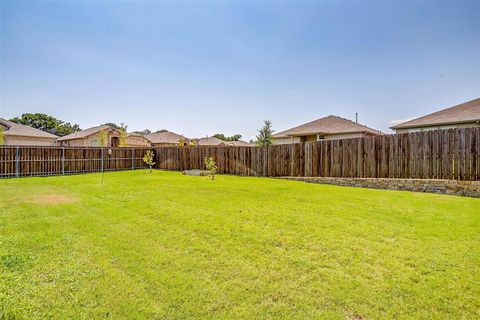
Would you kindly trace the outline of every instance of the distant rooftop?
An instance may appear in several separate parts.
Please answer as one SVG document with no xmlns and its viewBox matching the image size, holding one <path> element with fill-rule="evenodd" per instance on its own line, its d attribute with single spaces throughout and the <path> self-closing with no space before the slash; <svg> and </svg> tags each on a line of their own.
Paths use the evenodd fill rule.
<svg viewBox="0 0 480 320">
<path fill-rule="evenodd" d="M 113 128 L 107 125 L 100 125 L 76 132 L 62 137 L 58 139 L 58 141 L 62 141 L 75 139 L 79 139 L 84 138 L 101 131 L 106 129 Z"/>
<path fill-rule="evenodd" d="M 198 139 L 197 144 L 197 145 L 202 146 L 213 146 L 224 145 L 228 144 L 226 142 L 215 137 L 206 137 Z"/>
<path fill-rule="evenodd" d="M 231 141 L 227 142 L 228 145 L 237 146 L 250 146 L 248 147 L 255 146 L 245 141 L 240 140 L 238 141 Z"/>
<path fill-rule="evenodd" d="M 179 134 L 173 132 L 168 131 L 164 132 L 153 133 L 145 135 L 145 136 L 151 143 L 158 144 L 162 143 L 169 144 L 178 144 L 181 139 L 186 139 L 185 137 Z"/>
<path fill-rule="evenodd" d="M 391 129 L 401 129 L 419 127 L 426 127 L 430 126 L 454 124 L 465 123 L 480 121 L 480 98 L 478 98 L 473 100 L 448 108 L 423 116 L 409 121 L 392 126 Z"/>
<path fill-rule="evenodd" d="M 0 119 L 0 125 L 5 126 L 4 134 L 6 135 L 25 136 L 30 137 L 53 138 L 58 138 L 58 136 L 32 127 L 20 124 L 1 118 Z"/>
<path fill-rule="evenodd" d="M 296 127 L 277 133 L 272 136 L 275 138 L 279 138 L 293 136 L 301 136 L 319 134 L 334 134 L 357 133 L 368 133 L 374 135 L 378 135 L 383 134 L 378 130 L 373 129 L 361 124 L 359 124 L 347 119 L 333 115 L 331 115 Z"/>
</svg>

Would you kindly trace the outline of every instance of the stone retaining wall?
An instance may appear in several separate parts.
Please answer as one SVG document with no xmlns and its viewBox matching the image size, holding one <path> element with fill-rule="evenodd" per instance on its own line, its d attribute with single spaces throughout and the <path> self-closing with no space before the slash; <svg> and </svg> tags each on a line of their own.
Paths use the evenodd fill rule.
<svg viewBox="0 0 480 320">
<path fill-rule="evenodd" d="M 324 177 L 280 177 L 280 179 L 284 179 L 307 182 L 311 183 L 328 184 L 344 186 L 370 188 L 377 189 L 398 190 L 444 194 L 453 195 L 475 197 L 480 198 L 480 181 L 464 181 L 448 180 L 426 179 L 401 179 L 379 178 L 346 178 Z"/>
</svg>

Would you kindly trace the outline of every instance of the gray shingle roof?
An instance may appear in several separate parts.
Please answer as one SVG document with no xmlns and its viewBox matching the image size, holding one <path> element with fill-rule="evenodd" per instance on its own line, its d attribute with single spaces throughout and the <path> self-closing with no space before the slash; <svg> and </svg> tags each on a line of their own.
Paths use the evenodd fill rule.
<svg viewBox="0 0 480 320">
<path fill-rule="evenodd" d="M 58 141 L 62 141 L 75 139 L 79 139 L 84 138 L 101 131 L 105 129 L 113 129 L 113 128 L 107 125 L 101 125 L 99 126 L 93 127 L 77 132 L 64 136 L 58 139 Z"/>
<path fill-rule="evenodd" d="M 240 140 L 238 141 L 231 141 L 227 142 L 228 145 L 235 146 L 248 146 L 250 147 L 255 146 L 245 141 Z"/>
<path fill-rule="evenodd" d="M 399 124 L 392 126 L 391 129 L 399 129 L 417 127 L 426 127 L 431 126 L 464 123 L 480 121 L 480 98 L 478 98 L 473 100 L 448 108 Z"/>
<path fill-rule="evenodd" d="M 7 128 L 3 131 L 6 136 L 10 135 L 31 137 L 50 138 L 59 138 L 56 135 L 28 126 L 9 121 L 0 117 L 0 125 L 1 125 Z"/>
<path fill-rule="evenodd" d="M 197 145 L 202 146 L 213 146 L 226 145 L 226 142 L 223 141 L 215 137 L 206 137 L 198 139 L 197 144 Z"/>
<path fill-rule="evenodd" d="M 356 123 L 350 120 L 333 115 L 331 115 L 296 127 L 283 131 L 273 135 L 274 138 L 279 138 L 291 136 L 299 136 L 319 134 L 334 134 L 357 133 L 361 132 L 376 135 L 383 134 L 378 130 L 373 129 L 361 124 Z"/>
<path fill-rule="evenodd" d="M 167 132 L 154 133 L 145 135 L 146 138 L 152 143 L 157 144 L 161 143 L 170 144 L 178 144 L 181 139 L 187 139 L 183 136 L 175 133 L 167 131 Z"/>
<path fill-rule="evenodd" d="M 127 137 L 132 136 L 140 137 L 144 137 L 144 135 L 137 133 L 127 133 L 126 135 Z"/>
</svg>

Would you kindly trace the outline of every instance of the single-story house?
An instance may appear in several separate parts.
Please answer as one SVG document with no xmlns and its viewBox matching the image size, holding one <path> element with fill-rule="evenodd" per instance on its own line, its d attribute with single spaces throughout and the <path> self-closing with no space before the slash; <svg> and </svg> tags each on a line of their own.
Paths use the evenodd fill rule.
<svg viewBox="0 0 480 320">
<path fill-rule="evenodd" d="M 250 147 L 255 146 L 245 141 L 240 140 L 238 141 L 224 141 L 215 137 L 207 137 L 209 136 L 202 138 L 194 140 L 196 146 L 248 146 Z"/>
<path fill-rule="evenodd" d="M 32 127 L 20 124 L 13 122 L 0 118 L 0 130 L 2 130 L 5 138 L 4 145 L 21 145 L 44 146 L 55 146 L 58 136 L 43 131 Z"/>
<path fill-rule="evenodd" d="M 241 146 L 252 147 L 256 146 L 245 141 L 240 140 L 238 141 L 232 141 L 226 142 L 229 144 L 227 145 L 234 146 Z"/>
<path fill-rule="evenodd" d="M 275 144 L 286 144 L 304 142 L 309 142 L 325 140 L 333 140 L 353 138 L 368 136 L 375 136 L 382 135 L 382 132 L 344 118 L 339 117 L 334 115 L 330 115 L 284 131 L 277 133 L 272 136 L 272 142 Z"/>
<path fill-rule="evenodd" d="M 188 142 L 188 139 L 185 137 L 181 135 L 177 134 L 173 132 L 165 131 L 166 132 L 161 132 L 149 134 L 145 135 L 145 138 L 149 140 L 151 144 L 152 147 L 179 146 L 181 142 L 185 144 L 185 146 Z"/>
<path fill-rule="evenodd" d="M 151 143 L 149 139 L 142 135 L 137 133 L 128 133 L 126 136 L 126 143 L 128 147 L 150 147 Z"/>
<path fill-rule="evenodd" d="M 433 113 L 405 122 L 390 127 L 398 133 L 404 133 L 424 131 L 443 129 L 459 128 L 480 127 L 480 98 L 472 100 L 446 109 L 444 109 Z"/>
<path fill-rule="evenodd" d="M 222 140 L 215 137 L 205 137 L 197 140 L 196 145 L 201 146 L 224 146 L 228 145 L 228 142 Z"/>
<path fill-rule="evenodd" d="M 107 125 L 103 125 L 99 126 L 93 127 L 77 132 L 58 138 L 58 144 L 61 146 L 89 147 L 97 147 L 101 145 L 102 134 L 106 134 L 107 143 L 106 147 L 118 147 L 120 142 L 120 137 L 121 133 L 118 129 L 111 127 Z"/>
</svg>

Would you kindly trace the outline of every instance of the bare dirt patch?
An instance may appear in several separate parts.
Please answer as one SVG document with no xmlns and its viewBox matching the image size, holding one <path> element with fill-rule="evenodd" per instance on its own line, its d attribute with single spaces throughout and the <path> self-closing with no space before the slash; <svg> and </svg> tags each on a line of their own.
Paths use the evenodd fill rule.
<svg viewBox="0 0 480 320">
<path fill-rule="evenodd" d="M 40 204 L 68 204 L 76 201 L 77 200 L 73 197 L 69 195 L 55 194 L 45 194 L 41 195 L 36 195 L 28 198 L 26 202 Z"/>
</svg>

